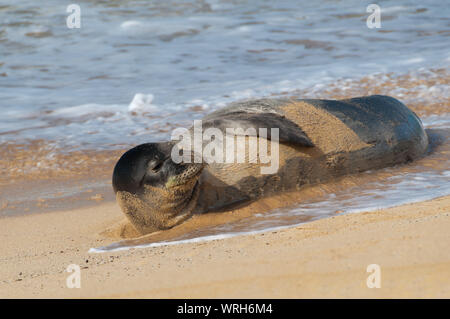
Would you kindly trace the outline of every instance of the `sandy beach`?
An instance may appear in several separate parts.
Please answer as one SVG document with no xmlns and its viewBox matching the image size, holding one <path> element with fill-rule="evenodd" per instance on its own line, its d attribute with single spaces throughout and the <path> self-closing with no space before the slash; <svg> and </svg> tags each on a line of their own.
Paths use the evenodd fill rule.
<svg viewBox="0 0 450 319">
<path fill-rule="evenodd" d="M 106 298 L 113 297 L 136 298 L 310 298 L 450 298 L 450 251 L 448 247 L 450 240 L 450 195 L 432 200 L 373 212 L 341 215 L 312 222 L 291 229 L 206 242 L 105 253 L 88 253 L 89 248 L 109 244 L 115 240 L 99 235 L 108 227 L 122 221 L 122 214 L 115 203 L 107 203 L 75 210 L 4 218 L 0 220 L 1 251 L 0 270 L 0 298 Z M 66 279 L 70 274 L 65 270 L 69 264 L 78 264 L 81 269 L 81 288 L 67 288 Z M 366 272 L 368 264 L 379 264 L 381 271 L 381 288 L 367 288 L 366 281 L 370 273 Z"/>
</svg>

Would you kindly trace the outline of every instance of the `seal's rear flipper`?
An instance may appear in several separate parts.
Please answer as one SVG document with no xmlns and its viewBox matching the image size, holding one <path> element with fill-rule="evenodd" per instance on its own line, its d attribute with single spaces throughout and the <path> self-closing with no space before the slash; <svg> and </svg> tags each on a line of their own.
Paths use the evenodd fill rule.
<svg viewBox="0 0 450 319">
<path fill-rule="evenodd" d="M 313 147 L 314 145 L 304 131 L 295 123 L 280 114 L 269 112 L 271 113 L 250 113 L 241 111 L 237 111 L 226 114 L 221 114 L 219 118 L 207 118 L 205 122 L 202 123 L 204 129 L 211 127 L 220 129 L 222 132 L 226 133 L 226 129 L 230 128 L 234 129 L 241 128 L 244 132 L 235 132 L 239 135 L 260 136 L 259 128 L 267 128 L 267 139 L 272 140 L 271 131 L 272 128 L 279 128 L 279 143 L 286 143 L 304 147 Z M 248 130 L 249 128 L 253 128 L 255 132 L 250 132 L 253 130 Z"/>
</svg>

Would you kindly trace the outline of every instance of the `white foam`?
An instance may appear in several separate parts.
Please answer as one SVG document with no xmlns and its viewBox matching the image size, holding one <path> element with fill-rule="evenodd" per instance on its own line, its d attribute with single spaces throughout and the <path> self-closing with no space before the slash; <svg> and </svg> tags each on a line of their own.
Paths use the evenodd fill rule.
<svg viewBox="0 0 450 319">
<path fill-rule="evenodd" d="M 128 111 L 133 112 L 144 112 L 157 111 L 159 107 L 153 104 L 152 103 L 154 98 L 154 94 L 148 94 L 136 93 L 132 101 L 129 105 L 128 107 Z"/>
<path fill-rule="evenodd" d="M 131 20 L 130 21 L 126 21 L 121 24 L 120 27 L 123 29 L 130 29 L 139 28 L 143 26 L 143 23 L 139 21 Z"/>
<path fill-rule="evenodd" d="M 84 104 L 75 106 L 60 108 L 51 112 L 49 115 L 50 117 L 69 118 L 74 118 L 90 114 L 95 115 L 100 113 L 111 112 L 116 112 L 120 111 L 123 107 L 123 105 L 112 104 L 106 105 L 93 103 Z"/>
<path fill-rule="evenodd" d="M 403 12 L 408 10 L 411 9 L 405 6 L 398 6 L 386 7 L 382 5 L 383 6 L 380 6 L 381 11 L 382 15 L 384 13 L 390 13 Z"/>
<path fill-rule="evenodd" d="M 420 57 L 417 57 L 413 58 L 407 59 L 399 62 L 402 64 L 407 65 L 408 65 L 420 63 L 424 61 L 424 58 Z"/>
<path fill-rule="evenodd" d="M 450 113 L 445 113 L 443 114 L 438 114 L 440 115 L 435 114 L 425 117 L 422 118 L 422 122 L 425 127 L 445 129 L 450 128 Z"/>
<path fill-rule="evenodd" d="M 226 239 L 244 235 L 254 235 L 269 231 L 276 231 L 292 227 L 296 227 L 293 225 L 291 226 L 287 226 L 273 227 L 273 228 L 256 231 L 242 232 L 229 233 L 198 237 L 189 239 L 181 240 L 158 242 L 152 243 L 133 246 L 121 246 L 120 247 L 121 243 L 115 243 L 108 246 L 101 247 L 95 248 L 90 248 L 88 253 L 99 253 L 120 251 L 124 251 L 134 249 L 152 248 L 183 244 L 195 243 Z"/>
</svg>

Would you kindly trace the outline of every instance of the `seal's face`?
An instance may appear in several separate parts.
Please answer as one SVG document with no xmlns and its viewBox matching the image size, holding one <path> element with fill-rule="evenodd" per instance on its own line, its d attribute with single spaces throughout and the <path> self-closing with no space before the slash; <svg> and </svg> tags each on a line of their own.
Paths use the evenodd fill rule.
<svg viewBox="0 0 450 319">
<path fill-rule="evenodd" d="M 170 157 L 172 147 L 172 143 L 147 143 L 135 147 L 124 153 L 117 163 L 114 169 L 112 182 L 118 204 L 131 222 L 142 234 L 157 230 L 170 228 L 186 219 L 191 215 L 196 203 L 198 193 L 197 180 L 203 168 L 203 164 L 175 164 Z"/>
</svg>

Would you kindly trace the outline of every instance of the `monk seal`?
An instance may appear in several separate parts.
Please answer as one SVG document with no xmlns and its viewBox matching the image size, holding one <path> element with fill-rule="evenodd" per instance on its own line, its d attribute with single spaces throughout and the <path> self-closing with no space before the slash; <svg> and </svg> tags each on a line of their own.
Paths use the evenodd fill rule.
<svg viewBox="0 0 450 319">
<path fill-rule="evenodd" d="M 236 205 L 244 205 L 262 197 L 285 191 L 299 189 L 307 185 L 321 183 L 336 177 L 408 162 L 418 158 L 427 151 L 428 137 L 418 116 L 401 102 L 391 97 L 375 95 L 342 100 L 292 99 L 286 98 L 253 100 L 233 103 L 204 117 L 202 130 L 213 127 L 223 131 L 230 127 L 255 130 L 244 136 L 249 144 L 251 140 L 265 141 L 269 145 L 278 147 L 278 169 L 270 174 L 262 174 L 260 170 L 263 164 L 259 162 L 249 162 L 249 154 L 245 155 L 247 161 L 238 163 L 186 162 L 177 163 L 172 158 L 175 141 L 140 144 L 124 153 L 115 165 L 112 182 L 118 204 L 129 220 L 142 234 L 173 227 L 197 213 L 217 212 L 231 209 Z M 260 137 L 258 128 L 279 128 L 277 141 L 269 134 Z"/>
</svg>

